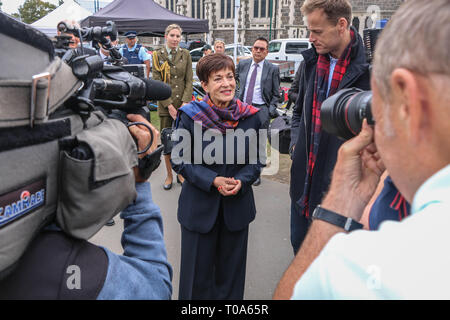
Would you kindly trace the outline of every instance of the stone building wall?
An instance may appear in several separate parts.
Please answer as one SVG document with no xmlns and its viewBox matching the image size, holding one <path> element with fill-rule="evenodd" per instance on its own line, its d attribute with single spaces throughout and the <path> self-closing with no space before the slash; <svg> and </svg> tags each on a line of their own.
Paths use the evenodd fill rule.
<svg viewBox="0 0 450 320">
<path fill-rule="evenodd" d="M 241 0 L 241 5 L 238 20 L 238 41 L 246 45 L 251 45 L 257 37 L 262 36 L 273 39 L 278 38 L 296 38 L 307 37 L 307 30 L 300 9 L 305 0 L 273 0 L 272 30 L 270 34 L 270 17 L 255 18 L 253 13 L 255 0 Z M 210 31 L 208 35 L 191 35 L 190 38 L 202 38 L 208 42 L 212 43 L 216 39 L 223 39 L 227 44 L 234 42 L 234 16 L 221 18 L 222 7 L 221 5 L 223 1 L 226 6 L 227 1 L 231 1 L 231 9 L 234 13 L 233 5 L 235 0 L 210 0 L 201 0 L 202 7 L 200 12 L 204 13 L 205 19 L 209 19 Z M 372 21 L 370 18 L 373 12 L 368 10 L 368 8 L 377 8 L 372 6 L 377 6 L 380 10 L 377 14 L 378 19 L 389 19 L 404 0 L 350 0 L 353 8 L 353 21 L 358 27 L 360 34 Z M 192 16 L 192 1 L 196 4 L 196 0 L 176 0 L 176 7 L 175 12 L 188 16 Z M 163 0 L 156 0 L 156 2 L 165 7 L 167 1 Z M 269 0 L 265 1 L 269 4 Z"/>
</svg>

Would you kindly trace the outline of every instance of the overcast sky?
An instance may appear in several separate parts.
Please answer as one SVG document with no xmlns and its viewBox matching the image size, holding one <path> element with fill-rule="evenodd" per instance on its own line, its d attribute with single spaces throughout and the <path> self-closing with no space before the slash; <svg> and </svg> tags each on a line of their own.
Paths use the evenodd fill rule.
<svg viewBox="0 0 450 320">
<path fill-rule="evenodd" d="M 11 14 L 17 12 L 20 5 L 21 5 L 26 1 L 24 0 L 0 0 L 3 4 L 2 7 L 2 11 L 7 12 L 5 13 Z M 58 0 L 46 0 L 46 1 L 56 5 L 58 5 Z"/>
<path fill-rule="evenodd" d="M 0 0 L 3 4 L 2 7 L 2 11 L 6 12 L 6 13 L 10 14 L 18 12 L 18 8 L 26 1 L 24 0 Z M 43 0 L 45 1 L 53 4 L 58 5 L 59 1 L 57 0 Z M 113 0 L 101 0 L 101 2 L 110 2 Z"/>
</svg>

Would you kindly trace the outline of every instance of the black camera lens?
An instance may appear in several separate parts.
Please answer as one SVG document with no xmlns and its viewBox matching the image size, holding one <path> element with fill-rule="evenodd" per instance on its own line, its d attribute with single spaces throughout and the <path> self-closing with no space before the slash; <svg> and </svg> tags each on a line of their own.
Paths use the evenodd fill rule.
<svg viewBox="0 0 450 320">
<path fill-rule="evenodd" d="M 372 91 L 363 91 L 357 88 L 342 89 L 332 96 L 326 99 L 322 104 L 320 114 L 323 129 L 327 132 L 345 140 L 350 139 L 355 136 L 361 131 L 363 120 L 366 117 L 368 124 L 374 125 L 371 109 L 372 97 Z"/>
</svg>

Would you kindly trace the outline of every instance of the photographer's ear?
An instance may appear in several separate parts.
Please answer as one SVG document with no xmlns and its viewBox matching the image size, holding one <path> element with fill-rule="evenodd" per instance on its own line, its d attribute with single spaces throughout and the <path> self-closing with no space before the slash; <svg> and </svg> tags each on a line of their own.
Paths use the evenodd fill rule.
<svg viewBox="0 0 450 320">
<path fill-rule="evenodd" d="M 392 106 L 397 114 L 398 123 L 402 126 L 408 136 L 412 139 L 411 143 L 415 144 L 426 138 L 428 133 L 426 129 L 430 127 L 430 106 L 427 97 L 427 85 L 423 82 L 424 78 L 416 73 L 404 68 L 398 68 L 393 71 L 391 77 L 391 94 Z"/>
</svg>

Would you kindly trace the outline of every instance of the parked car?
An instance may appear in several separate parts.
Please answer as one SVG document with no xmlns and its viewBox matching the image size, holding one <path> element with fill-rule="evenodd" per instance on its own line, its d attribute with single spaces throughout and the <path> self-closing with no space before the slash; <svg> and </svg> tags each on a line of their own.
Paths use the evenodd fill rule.
<svg viewBox="0 0 450 320">
<path fill-rule="evenodd" d="M 252 54 L 251 50 L 246 47 L 239 44 L 238 43 L 237 50 L 237 62 L 238 62 L 242 59 L 252 58 Z M 229 56 L 234 57 L 234 50 L 235 46 L 234 44 L 230 44 L 225 46 L 225 54 Z"/>
<path fill-rule="evenodd" d="M 197 48 L 201 48 L 207 43 L 200 39 L 196 39 L 194 40 L 190 40 L 187 42 L 180 42 L 179 45 L 182 48 L 184 48 L 190 51 Z"/>
<path fill-rule="evenodd" d="M 203 53 L 202 48 L 204 47 L 199 47 L 201 48 L 198 48 L 191 50 L 190 51 L 192 62 L 195 63 L 199 61 L 202 56 L 203 58 Z"/>
<path fill-rule="evenodd" d="M 307 38 L 291 38 L 289 39 L 283 39 L 271 40 L 269 43 L 269 52 L 267 58 L 271 60 L 288 61 L 295 61 L 295 71 L 298 69 L 300 64 L 303 59 L 301 52 L 307 49 L 311 48 L 311 44 Z M 295 78 L 295 72 L 289 77 L 291 78 Z"/>
<path fill-rule="evenodd" d="M 190 51 L 191 56 L 192 60 L 192 67 L 194 76 L 194 80 L 198 80 L 196 74 L 196 70 L 195 72 L 197 62 L 203 57 L 203 53 L 202 48 L 197 48 Z M 242 59 L 252 58 L 251 57 L 252 55 L 251 50 L 239 44 L 237 48 L 237 54 L 238 54 L 237 58 L 237 62 L 238 62 Z M 232 57 L 233 59 L 234 53 L 234 44 L 230 44 L 225 46 L 225 54 Z"/>
</svg>

